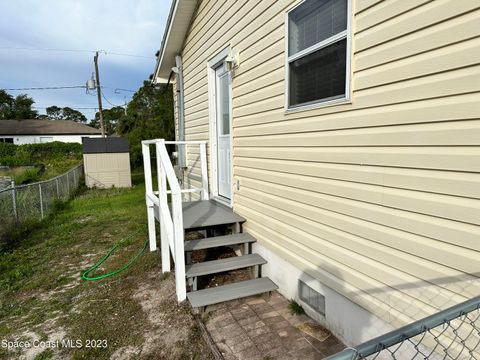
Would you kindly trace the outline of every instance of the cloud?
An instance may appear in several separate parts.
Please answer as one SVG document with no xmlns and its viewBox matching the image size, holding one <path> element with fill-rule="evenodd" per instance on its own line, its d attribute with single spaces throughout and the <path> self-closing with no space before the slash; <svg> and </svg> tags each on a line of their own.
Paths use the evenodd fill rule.
<svg viewBox="0 0 480 360">
<path fill-rule="evenodd" d="M 108 54 L 101 53 L 99 60 L 102 86 L 136 90 L 153 71 L 155 59 L 116 56 L 111 53 L 121 53 L 152 56 L 159 48 L 170 6 L 171 0 L 41 0 L 18 0 L 14 1 L 1 1 L 0 6 L 2 17 L 0 24 L 0 47 L 105 50 Z M 78 52 L 49 52 L 0 49 L 0 66 L 2 73 L 0 80 L 0 88 L 12 88 L 42 86 L 73 85 L 83 85 L 93 70 L 93 54 Z M 97 107 L 96 97 L 86 95 L 83 89 L 59 91 L 31 91 L 27 93 L 35 99 L 37 106 L 63 105 L 74 107 Z M 131 97 L 132 93 L 115 94 L 113 89 L 105 89 L 105 96 L 114 104 L 124 103 L 124 96 Z M 89 118 L 93 118 L 94 110 L 82 110 Z"/>
</svg>

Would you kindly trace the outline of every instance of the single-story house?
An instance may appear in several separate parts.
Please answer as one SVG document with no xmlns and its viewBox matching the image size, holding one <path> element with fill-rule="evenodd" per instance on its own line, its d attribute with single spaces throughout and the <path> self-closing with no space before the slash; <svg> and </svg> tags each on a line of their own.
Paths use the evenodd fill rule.
<svg viewBox="0 0 480 360">
<path fill-rule="evenodd" d="M 207 141 L 209 197 L 246 219 L 242 230 L 256 238 L 252 251 L 267 260 L 262 270 L 286 297 L 294 299 L 347 344 L 356 344 L 480 294 L 480 3 L 476 0 L 409 0 L 289 0 L 267 1 L 245 0 L 174 0 L 155 69 L 154 82 L 174 84 L 176 135 L 180 141 Z M 198 148 L 191 146 L 178 151 L 184 186 L 201 187 Z"/>
<path fill-rule="evenodd" d="M 0 142 L 13 143 L 19 145 L 25 144 L 44 143 L 56 141 L 75 143 L 82 143 L 82 138 L 87 137 L 101 137 L 101 131 L 92 127 L 69 120 L 49 120 L 27 119 L 25 120 L 0 120 Z"/>
</svg>

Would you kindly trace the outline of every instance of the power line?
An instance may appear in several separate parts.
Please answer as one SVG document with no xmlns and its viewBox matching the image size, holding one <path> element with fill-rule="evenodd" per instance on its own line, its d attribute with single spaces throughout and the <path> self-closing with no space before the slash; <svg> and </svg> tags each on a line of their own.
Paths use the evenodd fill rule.
<svg viewBox="0 0 480 360">
<path fill-rule="evenodd" d="M 31 51 L 46 51 L 67 52 L 77 52 L 90 53 L 90 52 L 94 53 L 95 51 L 91 50 L 79 49 L 70 49 L 50 48 L 40 48 L 20 47 L 0 47 L 0 50 L 10 50 Z"/>
<path fill-rule="evenodd" d="M 17 47 L 0 47 L 0 50 L 24 51 L 34 51 L 57 52 L 65 52 L 88 53 L 92 53 L 101 52 L 107 55 L 121 56 L 130 57 L 141 58 L 152 59 L 156 58 L 153 56 L 140 55 L 134 54 L 124 53 L 112 52 L 104 50 L 99 50 L 77 49 L 73 49 L 51 48 L 39 48 Z"/>
<path fill-rule="evenodd" d="M 125 105 L 117 105 L 110 102 L 106 97 L 103 92 L 101 94 L 105 101 L 111 105 L 111 106 L 116 107 L 122 107 Z"/>
<path fill-rule="evenodd" d="M 64 86 L 44 87 L 35 87 L 15 88 L 5 88 L 2 90 L 11 91 L 16 91 L 35 90 L 51 90 L 68 89 L 72 89 L 81 88 L 85 89 L 87 87 L 83 85 L 79 86 L 81 85 L 77 86 Z"/>
<path fill-rule="evenodd" d="M 63 108 L 68 107 L 72 109 L 81 110 L 96 110 L 99 108 L 97 107 L 82 107 L 66 106 L 62 106 L 54 105 L 60 108 Z M 49 105 L 48 107 L 42 106 L 36 106 L 32 105 L 32 108 L 39 109 L 46 109 L 50 107 Z"/>
<path fill-rule="evenodd" d="M 13 91 L 37 90 L 50 90 L 67 89 L 71 89 L 80 88 L 84 89 L 87 87 L 84 85 L 80 85 L 76 86 L 62 86 L 40 87 L 35 87 L 13 88 L 0 88 L 0 90 Z M 132 93 L 136 92 L 136 90 L 132 90 L 120 88 L 116 88 L 108 86 L 103 86 L 102 84 L 101 88 L 104 89 L 114 89 L 114 91 L 117 95 L 120 91 L 132 92 Z"/>
<path fill-rule="evenodd" d="M 105 52 L 106 55 L 112 55 L 119 56 L 132 57 L 141 58 L 152 59 L 156 59 L 156 57 L 154 56 L 139 55 L 133 54 L 123 53 L 109 52 Z"/>
<path fill-rule="evenodd" d="M 132 90 L 120 88 L 115 88 L 114 92 L 117 94 L 122 91 L 130 92 L 135 93 L 136 91 L 137 90 Z"/>
<path fill-rule="evenodd" d="M 0 90 L 11 91 L 16 91 L 47 90 L 53 90 L 74 89 L 86 89 L 86 85 L 80 85 L 76 86 L 62 86 L 40 87 L 35 87 L 13 88 L 0 88 Z M 133 93 L 137 91 L 131 90 L 106 86 L 101 86 L 102 89 L 114 89 L 115 94 L 119 94 L 121 90 L 122 91 L 131 92 Z M 107 101 L 108 103 L 108 99 L 104 99 Z"/>
</svg>

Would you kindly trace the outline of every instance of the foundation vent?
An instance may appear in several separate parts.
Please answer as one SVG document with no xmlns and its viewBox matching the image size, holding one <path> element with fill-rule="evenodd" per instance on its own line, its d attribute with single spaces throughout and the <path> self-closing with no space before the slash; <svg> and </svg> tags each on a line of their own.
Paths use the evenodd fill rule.
<svg viewBox="0 0 480 360">
<path fill-rule="evenodd" d="M 323 315 L 325 315 L 325 297 L 321 294 L 309 286 L 303 281 L 299 280 L 299 296 L 302 301 L 308 305 L 314 310 L 318 312 Z"/>
</svg>

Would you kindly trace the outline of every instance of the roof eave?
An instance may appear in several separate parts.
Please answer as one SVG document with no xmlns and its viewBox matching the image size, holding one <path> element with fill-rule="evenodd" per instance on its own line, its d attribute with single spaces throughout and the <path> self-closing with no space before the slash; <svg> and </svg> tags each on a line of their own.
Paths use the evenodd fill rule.
<svg viewBox="0 0 480 360">
<path fill-rule="evenodd" d="M 198 0 L 173 0 L 166 26 L 163 38 L 154 72 L 153 83 L 167 83 L 171 73 L 171 69 L 175 66 L 175 56 L 181 53 L 181 52 L 186 35 L 190 26 L 193 15 L 198 4 Z"/>
</svg>

